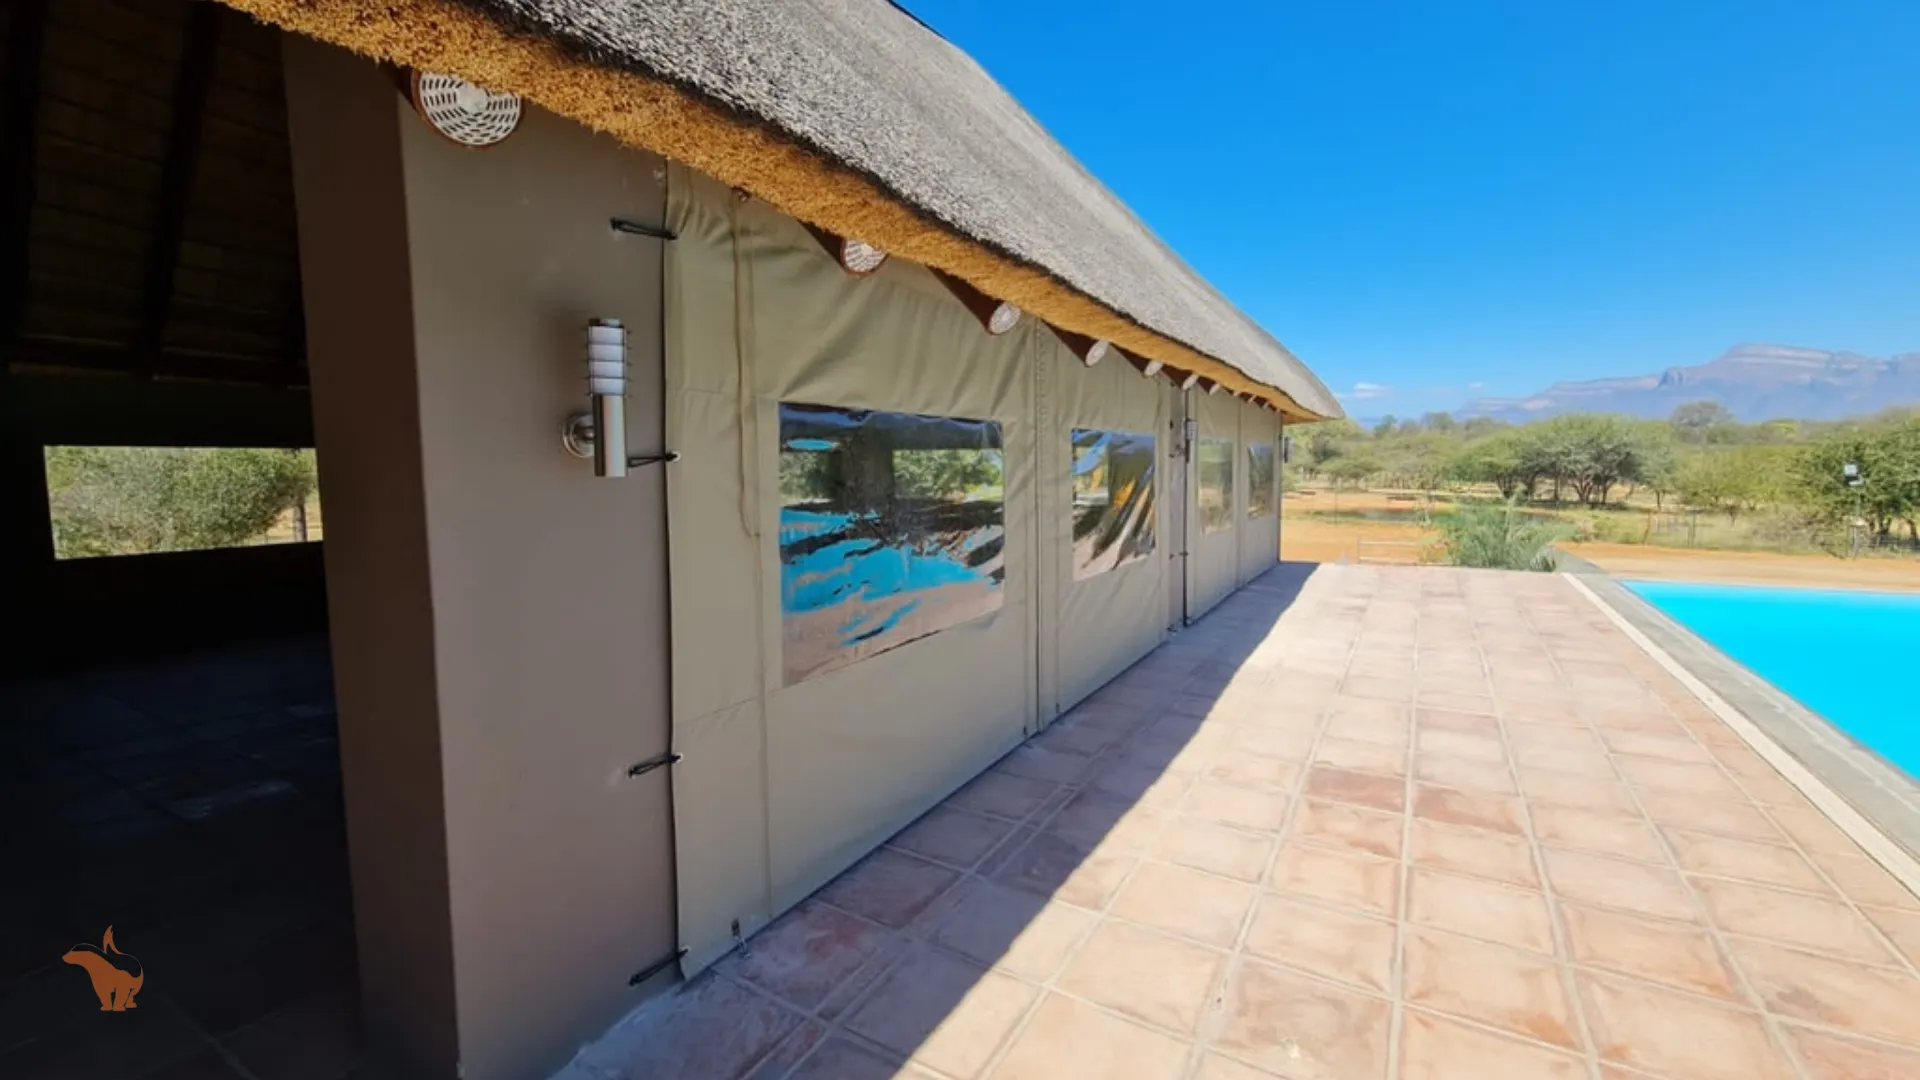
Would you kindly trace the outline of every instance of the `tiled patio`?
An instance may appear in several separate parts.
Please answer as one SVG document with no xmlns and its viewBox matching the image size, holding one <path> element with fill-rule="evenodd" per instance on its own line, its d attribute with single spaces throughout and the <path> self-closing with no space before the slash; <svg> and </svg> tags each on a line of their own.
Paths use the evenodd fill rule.
<svg viewBox="0 0 1920 1080">
<path fill-rule="evenodd" d="M 1300 567 L 1283 567 L 1232 599 L 702 977 L 618 1027 L 570 1066 L 567 1078 L 996 1078 L 1528 1080 L 1889 1080 L 1920 1077 L 1920 904 L 1563 579 L 1545 575 L 1327 566 L 1292 597 Z"/>
</svg>

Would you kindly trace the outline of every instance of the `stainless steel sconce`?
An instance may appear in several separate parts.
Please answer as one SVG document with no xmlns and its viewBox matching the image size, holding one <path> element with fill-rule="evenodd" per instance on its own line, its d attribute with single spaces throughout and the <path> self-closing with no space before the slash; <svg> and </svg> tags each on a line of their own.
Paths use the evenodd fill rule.
<svg viewBox="0 0 1920 1080">
<path fill-rule="evenodd" d="M 626 382 L 626 330 L 617 319 L 595 319 L 587 326 L 586 349 L 587 380 L 590 410 L 569 416 L 563 429 L 563 444 L 574 457 L 593 459 L 596 476 L 618 478 L 626 476 L 629 464 L 626 445 L 625 402 Z"/>
</svg>

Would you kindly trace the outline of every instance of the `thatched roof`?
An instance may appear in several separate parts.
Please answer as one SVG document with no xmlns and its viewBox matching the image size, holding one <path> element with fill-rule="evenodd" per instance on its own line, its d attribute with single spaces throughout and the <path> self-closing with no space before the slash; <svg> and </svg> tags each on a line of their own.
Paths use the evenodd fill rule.
<svg viewBox="0 0 1920 1080">
<path fill-rule="evenodd" d="M 814 224 L 949 271 L 1064 328 L 1114 341 L 1130 350 L 1265 396 L 1294 418 L 1341 415 L 1333 395 L 1298 359 L 1212 288 L 1073 158 L 970 57 L 885 0 L 228 0 L 269 19 L 387 60 L 460 72 L 702 169 Z"/>
</svg>

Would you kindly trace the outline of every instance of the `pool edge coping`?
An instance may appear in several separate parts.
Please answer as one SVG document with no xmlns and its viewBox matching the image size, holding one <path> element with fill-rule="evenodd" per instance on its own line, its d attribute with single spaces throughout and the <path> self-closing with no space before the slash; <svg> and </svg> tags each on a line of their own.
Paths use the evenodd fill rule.
<svg viewBox="0 0 1920 1080">
<path fill-rule="evenodd" d="M 1920 785 L 1915 785 L 1833 725 L 1743 667 L 1610 576 L 1564 572 L 1563 577 L 1655 661 L 1661 665 L 1852 840 L 1914 895 L 1920 898 Z M 1688 654 L 1689 664 L 1654 639 L 1657 633 Z M 1729 695 L 1755 706 L 1756 717 L 1728 701 Z"/>
</svg>

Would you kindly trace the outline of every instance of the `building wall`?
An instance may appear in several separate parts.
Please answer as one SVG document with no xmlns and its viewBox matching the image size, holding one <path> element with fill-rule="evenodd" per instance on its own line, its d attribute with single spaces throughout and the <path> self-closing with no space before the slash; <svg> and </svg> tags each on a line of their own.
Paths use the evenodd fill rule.
<svg viewBox="0 0 1920 1080">
<path fill-rule="evenodd" d="M 1241 415 L 1241 442 L 1239 463 L 1246 474 L 1240 488 L 1247 496 L 1239 526 L 1241 532 L 1239 548 L 1239 583 L 1244 584 L 1259 576 L 1279 560 L 1280 511 L 1280 490 L 1279 486 L 1281 417 L 1277 413 L 1243 401 L 1238 407 Z M 1248 448 L 1256 444 L 1263 444 L 1271 449 L 1273 469 L 1268 485 L 1269 513 L 1259 518 L 1251 517 L 1253 479 Z"/>
<path fill-rule="evenodd" d="M 1246 506 L 1246 470 L 1241 430 L 1242 404 L 1225 394 L 1189 393 L 1189 413 L 1198 421 L 1194 468 L 1189 474 L 1190 541 L 1188 618 L 1198 619 L 1243 582 L 1240 552 Z M 1229 526 L 1209 533 L 1201 503 L 1205 495 L 1200 477 L 1205 461 L 1203 443 L 1209 439 L 1223 439 L 1232 442 L 1232 507 Z"/>
<path fill-rule="evenodd" d="M 665 481 L 659 466 L 604 480 L 560 448 L 562 419 L 584 406 L 584 327 L 596 316 L 624 319 L 630 338 L 629 447 L 637 454 L 661 445 L 661 242 L 613 232 L 613 217 L 659 225 L 665 208 L 663 163 L 531 107 L 514 136 L 484 152 L 457 147 L 425 126 L 374 64 L 292 37 L 286 49 L 319 451 L 327 472 L 327 563 L 356 912 L 370 1031 L 423 1075 L 482 1080 L 544 1075 L 641 998 L 629 977 L 675 948 L 668 769 L 628 778 L 627 766 L 666 751 L 668 702 Z"/>
</svg>

